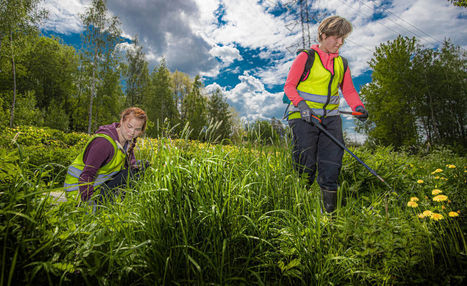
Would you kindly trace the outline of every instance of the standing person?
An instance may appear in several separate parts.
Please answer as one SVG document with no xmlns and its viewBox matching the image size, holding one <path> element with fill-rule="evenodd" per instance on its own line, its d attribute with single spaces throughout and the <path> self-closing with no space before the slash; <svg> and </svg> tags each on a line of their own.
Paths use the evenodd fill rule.
<svg viewBox="0 0 467 286">
<path fill-rule="evenodd" d="M 318 27 L 318 38 L 319 44 L 313 45 L 310 50 L 301 52 L 294 61 L 289 72 L 284 88 L 285 94 L 293 105 L 288 115 L 288 124 L 292 128 L 294 145 L 293 150 L 294 167 L 301 173 L 305 172 L 308 176 L 309 185 L 313 185 L 317 164 L 318 168 L 317 181 L 321 189 L 321 195 L 324 208 L 329 214 L 335 210 L 337 203 L 338 176 L 342 165 L 343 150 L 314 125 L 318 123 L 325 127 L 333 136 L 343 143 L 342 121 L 338 110 L 339 104 L 339 96 L 338 89 L 340 88 L 345 99 L 353 111 L 363 113 L 356 117 L 363 122 L 367 119 L 368 114 L 353 84 L 349 67 L 344 64 L 345 60 L 338 53 L 340 47 L 344 44 L 344 40 L 352 32 L 352 25 L 345 18 L 338 16 L 332 16 L 323 20 Z M 314 53 L 314 60 L 310 70 L 304 73 L 306 63 L 309 57 L 307 52 Z"/>
<path fill-rule="evenodd" d="M 69 168 L 65 180 L 64 188 L 68 191 L 72 191 L 79 190 L 82 201 L 88 201 L 98 188 L 100 192 L 98 199 L 101 203 L 104 200 L 112 201 L 118 193 L 115 188 L 126 184 L 128 179 L 137 176 L 144 166 L 138 166 L 134 154 L 134 148 L 138 137 L 145 131 L 147 118 L 146 114 L 142 109 L 135 107 L 131 107 L 124 110 L 121 114 L 120 122 L 116 122 L 109 125 L 100 126 L 96 133 L 89 141 L 84 149 L 73 162 Z"/>
</svg>

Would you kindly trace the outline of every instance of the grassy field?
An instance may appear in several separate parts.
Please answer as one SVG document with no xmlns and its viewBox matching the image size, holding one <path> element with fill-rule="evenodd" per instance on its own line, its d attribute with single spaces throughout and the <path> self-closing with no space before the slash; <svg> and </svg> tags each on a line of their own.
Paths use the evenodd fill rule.
<svg viewBox="0 0 467 286">
<path fill-rule="evenodd" d="M 65 134 L 54 130 L 22 127 L 4 130 L 0 143 L 0 211 L 1 285 L 188 285 L 413 285 L 463 285 L 466 280 L 467 259 L 466 255 L 467 159 L 442 148 L 428 154 L 412 155 L 385 147 L 370 149 L 354 147 L 353 152 L 379 173 L 396 191 L 391 191 L 350 156 L 345 154 L 340 181 L 338 210 L 334 218 L 320 213 L 318 186 L 306 187 L 305 180 L 293 172 L 289 146 L 220 145 L 164 138 L 141 140 L 137 158 L 151 161 L 151 166 L 133 189 L 127 189 L 125 199 L 101 207 L 94 213 L 89 205 L 81 204 L 69 193 L 67 202 L 60 202 L 49 194 L 61 191 L 65 168 L 81 149 L 88 137 L 82 134 Z"/>
</svg>

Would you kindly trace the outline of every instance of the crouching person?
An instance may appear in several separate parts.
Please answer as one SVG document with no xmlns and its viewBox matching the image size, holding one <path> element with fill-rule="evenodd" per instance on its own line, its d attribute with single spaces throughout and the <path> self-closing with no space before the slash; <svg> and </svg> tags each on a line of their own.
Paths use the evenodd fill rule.
<svg viewBox="0 0 467 286">
<path fill-rule="evenodd" d="M 112 202 L 119 194 L 118 187 L 126 187 L 130 180 L 137 179 L 140 173 L 146 166 L 137 163 L 134 154 L 134 148 L 138 137 L 145 131 L 147 118 L 146 114 L 142 109 L 135 107 L 131 107 L 124 110 L 121 114 L 120 122 L 116 122 L 109 125 L 100 126 L 96 133 L 89 141 L 83 150 L 68 168 L 64 186 L 66 191 L 79 191 L 82 201 L 88 201 L 96 191 L 95 201 L 91 204 L 107 201 Z"/>
</svg>

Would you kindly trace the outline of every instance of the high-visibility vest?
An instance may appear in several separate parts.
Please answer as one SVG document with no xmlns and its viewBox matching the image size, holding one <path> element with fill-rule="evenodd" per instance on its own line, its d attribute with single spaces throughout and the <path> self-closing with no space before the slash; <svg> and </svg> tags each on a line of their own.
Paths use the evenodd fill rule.
<svg viewBox="0 0 467 286">
<path fill-rule="evenodd" d="M 124 168 L 125 163 L 126 159 L 126 153 L 122 149 L 118 147 L 117 143 L 109 136 L 105 134 L 98 133 L 89 140 L 84 149 L 77 157 L 69 167 L 65 180 L 64 187 L 66 191 L 74 191 L 79 189 L 79 178 L 84 169 L 85 165 L 83 161 L 84 155 L 87 148 L 91 141 L 98 137 L 107 139 L 112 145 L 114 149 L 114 154 L 112 159 L 105 165 L 98 169 L 94 182 L 92 183 L 95 189 L 101 185 L 105 182 L 109 180 L 120 171 Z"/>
<path fill-rule="evenodd" d="M 343 80 L 344 74 L 344 64 L 342 58 L 339 56 L 333 59 L 334 74 L 325 68 L 318 54 L 315 58 L 313 65 L 306 80 L 300 82 L 297 87 L 297 90 L 299 94 L 306 102 L 316 115 L 320 117 L 327 116 L 332 116 L 339 115 L 338 109 L 340 100 L 338 91 L 339 87 Z M 301 116 L 298 108 L 294 106 L 288 110 L 292 113 L 288 115 L 288 119 L 294 119 L 301 118 Z"/>
</svg>

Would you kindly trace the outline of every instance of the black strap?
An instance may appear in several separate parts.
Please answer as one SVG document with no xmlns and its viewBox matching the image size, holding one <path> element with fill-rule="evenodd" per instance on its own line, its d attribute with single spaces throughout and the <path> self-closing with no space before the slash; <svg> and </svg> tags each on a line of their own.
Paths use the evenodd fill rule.
<svg viewBox="0 0 467 286">
<path fill-rule="evenodd" d="M 307 61 L 305 65 L 304 71 L 300 79 L 300 82 L 306 80 L 307 76 L 313 65 L 315 57 L 315 52 L 313 49 L 309 50 L 305 49 L 299 49 L 297 53 L 305 52 L 308 56 Z"/>
</svg>

